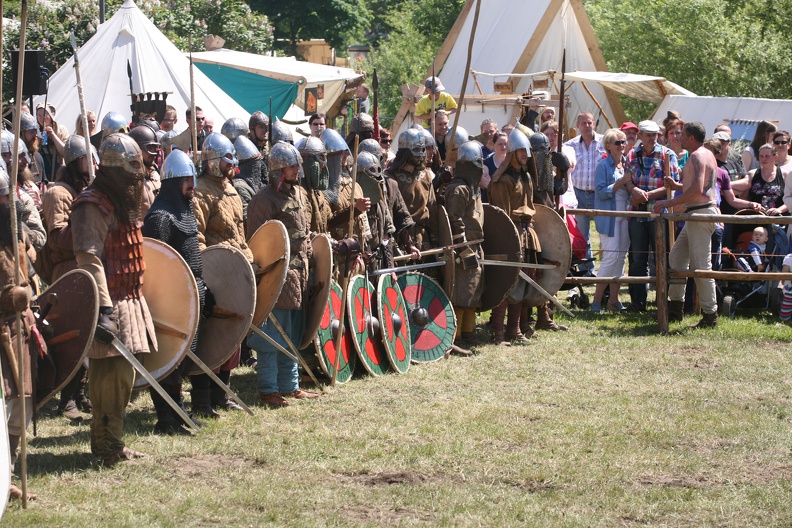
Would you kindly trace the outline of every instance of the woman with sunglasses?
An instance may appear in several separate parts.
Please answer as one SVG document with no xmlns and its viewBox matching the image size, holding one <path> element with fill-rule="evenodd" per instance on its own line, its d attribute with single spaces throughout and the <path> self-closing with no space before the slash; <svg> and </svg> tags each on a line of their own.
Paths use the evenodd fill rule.
<svg viewBox="0 0 792 528">
<path fill-rule="evenodd" d="M 776 148 L 777 152 L 777 159 L 776 164 L 781 171 L 786 183 L 788 175 L 792 172 L 792 156 L 789 156 L 790 138 L 789 132 L 781 130 L 773 134 L 773 144 Z"/>
<path fill-rule="evenodd" d="M 603 136 L 603 145 L 608 155 L 598 162 L 595 172 L 595 208 L 599 210 L 626 211 L 629 195 L 625 186 L 631 179 L 630 171 L 625 171 L 626 160 L 624 155 L 627 143 L 626 135 L 619 129 L 610 129 Z M 598 275 L 603 277 L 622 276 L 624 269 L 625 257 L 630 244 L 626 218 L 596 216 L 595 225 L 600 237 L 600 242 L 603 253 Z M 606 287 L 610 287 L 610 295 L 607 310 L 620 312 L 625 309 L 618 299 L 620 284 L 616 282 L 597 284 L 591 310 L 597 313 L 601 311 L 601 303 Z"/>
</svg>

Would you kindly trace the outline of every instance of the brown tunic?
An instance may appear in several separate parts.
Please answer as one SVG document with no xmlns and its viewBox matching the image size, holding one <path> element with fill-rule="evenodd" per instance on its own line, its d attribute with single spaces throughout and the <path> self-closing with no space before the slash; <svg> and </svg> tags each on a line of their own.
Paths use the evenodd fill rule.
<svg viewBox="0 0 792 528">
<path fill-rule="evenodd" d="M 43 220 L 47 230 L 47 241 L 43 250 L 50 262 L 52 269 L 51 278 L 53 282 L 69 271 L 76 269 L 77 265 L 73 250 L 72 230 L 69 220 L 71 206 L 78 194 L 70 185 L 62 181 L 58 181 L 51 186 L 44 195 L 42 207 Z"/>
<path fill-rule="evenodd" d="M 242 201 L 232 184 L 224 178 L 218 178 L 207 174 L 200 177 L 195 192 L 194 209 L 199 232 L 198 236 L 200 249 L 219 244 L 228 245 L 236 248 L 243 252 L 247 259 L 252 262 L 253 256 L 251 251 L 246 242 L 243 206 Z"/>
<path fill-rule="evenodd" d="M 32 394 L 31 358 L 38 348 L 31 346 L 31 342 L 34 338 L 31 329 L 35 323 L 35 319 L 31 310 L 27 309 L 22 312 L 22 329 L 23 335 L 22 342 L 24 363 L 24 379 L 22 384 L 24 389 L 24 395 L 29 398 Z M 13 285 L 15 280 L 15 269 L 13 251 L 12 246 L 1 246 L 0 251 L 0 300 Z M 0 344 L 0 362 L 2 369 L 3 394 L 5 398 L 12 398 L 20 396 L 17 388 L 5 348 Z M 0 311 L 0 330 L 9 332 L 12 349 L 16 351 L 15 313 Z M 19 252 L 22 270 L 27 268 L 25 261 L 25 242 L 19 242 Z M 22 273 L 22 282 L 20 286 L 27 287 L 26 273 Z"/>
<path fill-rule="evenodd" d="M 483 230 L 484 212 L 480 194 L 475 194 L 467 184 L 459 179 L 455 179 L 448 186 L 445 193 L 445 204 L 453 237 L 454 244 L 470 240 L 478 240 L 483 238 Z M 480 300 L 484 285 L 483 272 L 481 265 L 466 270 L 458 263 L 455 269 L 455 277 L 453 293 L 451 297 L 452 304 L 456 307 L 463 308 L 476 307 L 480 305 Z M 469 247 L 482 259 L 483 253 L 479 244 Z"/>
</svg>

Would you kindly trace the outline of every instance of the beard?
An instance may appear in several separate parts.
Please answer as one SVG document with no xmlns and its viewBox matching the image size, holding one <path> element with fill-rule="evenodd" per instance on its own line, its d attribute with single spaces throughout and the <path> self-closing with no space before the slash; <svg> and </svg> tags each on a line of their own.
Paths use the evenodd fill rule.
<svg viewBox="0 0 792 528">
<path fill-rule="evenodd" d="M 24 142 L 31 155 L 31 156 L 38 152 L 39 152 L 41 146 L 40 143 L 40 139 L 37 134 L 31 142 L 25 141 Z"/>
</svg>

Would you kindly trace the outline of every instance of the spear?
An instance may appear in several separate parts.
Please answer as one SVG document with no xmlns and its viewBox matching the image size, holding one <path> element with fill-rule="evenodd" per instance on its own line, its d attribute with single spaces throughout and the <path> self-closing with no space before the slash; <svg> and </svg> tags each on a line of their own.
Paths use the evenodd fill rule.
<svg viewBox="0 0 792 528">
<path fill-rule="evenodd" d="M 13 117 L 15 133 L 9 190 L 10 219 L 13 244 L 13 251 L 15 270 L 13 284 L 18 285 L 22 283 L 19 248 L 16 238 L 18 232 L 16 194 L 19 166 L 19 153 L 22 96 L 24 71 L 25 47 L 28 4 L 27 0 L 22 0 L 21 4 L 19 52 L 15 101 L 15 112 Z M 17 389 L 20 400 L 20 418 L 21 422 L 20 449 L 20 476 L 22 491 L 22 500 L 23 508 L 27 509 L 28 500 L 27 487 L 27 469 L 26 458 L 27 452 L 26 439 L 26 411 L 24 391 L 25 367 L 22 345 L 22 335 L 21 312 L 16 312 L 15 322 L 16 340 L 15 338 L 16 352 L 19 356 L 18 361 L 18 380 Z"/>
<path fill-rule="evenodd" d="M 373 119 L 374 125 L 373 138 L 379 142 L 380 137 L 380 133 L 378 105 L 378 78 L 376 69 L 375 67 L 373 71 L 372 82 L 372 87 L 374 92 L 373 99 Z"/>
<path fill-rule="evenodd" d="M 127 60 L 127 72 L 129 84 L 130 94 L 131 99 L 132 103 L 130 107 L 132 114 L 132 120 L 134 121 L 135 108 L 136 98 L 134 91 L 132 79 L 132 71 L 131 64 L 129 60 Z"/>
<path fill-rule="evenodd" d="M 565 128 L 564 124 L 565 114 L 565 106 L 564 102 L 565 96 L 565 69 L 566 49 L 564 48 L 562 56 L 561 81 L 560 87 L 559 116 L 559 131 L 557 141 L 557 152 L 562 153 L 562 148 Z M 555 195 L 555 200 L 556 208 L 558 208 L 560 197 Z"/>
<path fill-rule="evenodd" d="M 460 99 L 458 103 L 458 109 L 455 115 L 454 123 L 451 132 L 451 146 L 450 151 L 446 144 L 446 165 L 452 166 L 456 158 L 454 151 L 454 140 L 456 131 L 463 105 L 472 56 L 473 43 L 477 27 L 481 4 L 481 0 L 476 1 L 476 8 L 472 25 L 471 30 L 468 48 L 466 65 L 460 95 Z M 448 162 L 450 155 L 452 163 Z"/>
<path fill-rule="evenodd" d="M 89 181 L 93 181 L 95 176 L 93 158 L 91 153 L 90 136 L 90 131 L 88 125 L 87 114 L 82 83 L 80 66 L 78 58 L 76 41 L 73 31 L 70 35 L 70 40 L 74 53 L 74 66 L 76 75 L 78 94 L 81 111 L 81 120 L 84 133 L 85 144 L 87 148 L 87 157 L 88 163 Z"/>
</svg>

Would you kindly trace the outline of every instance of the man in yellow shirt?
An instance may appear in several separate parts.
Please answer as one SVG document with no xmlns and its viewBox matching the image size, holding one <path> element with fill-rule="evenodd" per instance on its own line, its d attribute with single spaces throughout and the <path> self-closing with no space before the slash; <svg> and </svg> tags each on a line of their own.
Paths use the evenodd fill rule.
<svg viewBox="0 0 792 528">
<path fill-rule="evenodd" d="M 434 110 L 445 110 L 449 115 L 455 113 L 458 106 L 454 98 L 449 94 L 444 92 L 445 88 L 438 77 L 430 77 L 426 79 L 425 84 L 428 94 L 422 97 L 416 105 L 415 114 L 415 120 L 422 120 L 423 128 L 429 128 L 432 109 L 432 101 L 430 98 L 434 99 Z"/>
</svg>

